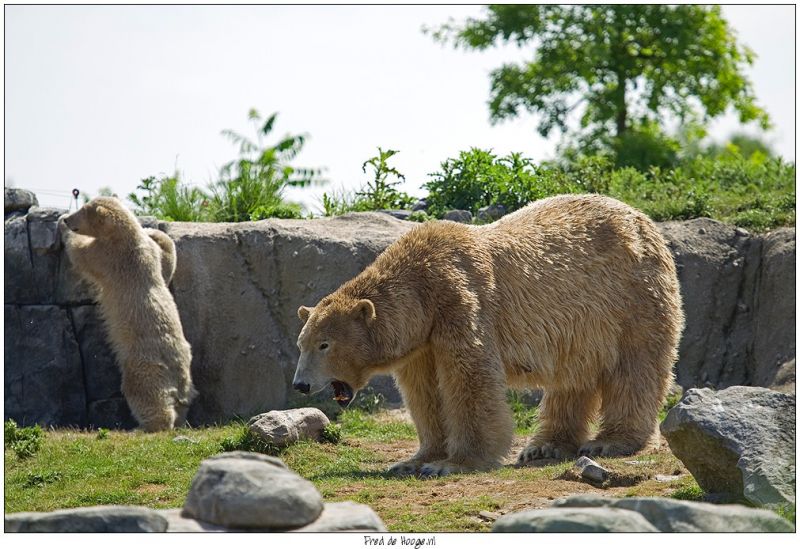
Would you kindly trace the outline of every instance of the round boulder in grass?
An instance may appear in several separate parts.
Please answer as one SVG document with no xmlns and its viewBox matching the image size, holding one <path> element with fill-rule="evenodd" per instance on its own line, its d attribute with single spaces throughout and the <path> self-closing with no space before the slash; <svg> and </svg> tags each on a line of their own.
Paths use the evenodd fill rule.
<svg viewBox="0 0 800 549">
<path fill-rule="evenodd" d="M 277 447 L 284 447 L 303 439 L 307 439 L 320 441 L 324 429 L 330 422 L 324 413 L 316 408 L 308 407 L 299 409 L 281 410 L 275 410 L 255 416 L 248 421 L 249 431 L 264 441 Z"/>
<path fill-rule="evenodd" d="M 247 452 L 231 452 L 218 455 L 203 461 L 193 480 L 182 514 L 195 519 L 231 528 L 280 530 L 302 527 L 317 519 L 323 510 L 322 498 L 314 485 L 287 468 L 281 460 L 260 454 Z"/>
</svg>

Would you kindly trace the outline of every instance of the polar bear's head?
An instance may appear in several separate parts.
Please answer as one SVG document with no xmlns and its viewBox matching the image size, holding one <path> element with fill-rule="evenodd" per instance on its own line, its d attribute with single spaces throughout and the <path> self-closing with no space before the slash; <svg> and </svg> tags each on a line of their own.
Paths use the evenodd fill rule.
<svg viewBox="0 0 800 549">
<path fill-rule="evenodd" d="M 64 218 L 66 224 L 73 232 L 93 237 L 109 237 L 119 233 L 122 228 L 127 235 L 131 226 L 138 226 L 138 222 L 131 212 L 115 197 L 99 197 L 90 201 L 76 212 Z"/>
<path fill-rule="evenodd" d="M 336 299 L 325 298 L 314 308 L 300 307 L 297 314 L 305 324 L 296 342 L 301 352 L 293 383 L 294 388 L 304 393 L 318 392 L 330 384 L 334 388 L 335 399 L 343 407 L 348 405 L 357 391 L 365 385 L 370 377 L 369 368 L 375 359 L 373 337 L 371 328 L 376 317 L 374 303 L 368 299 L 352 299 L 340 297 Z"/>
</svg>

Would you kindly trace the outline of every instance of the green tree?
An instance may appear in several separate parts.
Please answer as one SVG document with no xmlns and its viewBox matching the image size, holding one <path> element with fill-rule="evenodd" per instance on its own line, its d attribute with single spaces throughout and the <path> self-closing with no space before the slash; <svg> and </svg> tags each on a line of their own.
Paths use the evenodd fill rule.
<svg viewBox="0 0 800 549">
<path fill-rule="evenodd" d="M 703 121 L 721 115 L 729 106 L 737 111 L 742 122 L 755 121 L 765 128 L 770 124 L 767 113 L 756 104 L 751 84 L 742 70 L 753 63 L 755 53 L 738 42 L 717 6 L 677 5 L 490 5 L 484 19 L 469 19 L 460 25 L 451 22 L 433 31 L 434 39 L 468 49 L 484 50 L 500 43 L 513 43 L 520 47 L 532 47 L 535 51 L 533 60 L 522 64 L 507 64 L 491 72 L 490 114 L 493 122 L 515 117 L 523 110 L 540 115 L 539 134 L 547 136 L 556 128 L 566 133 L 570 114 L 583 107 L 580 125 L 588 135 L 621 137 L 632 128 L 645 127 L 649 121 L 661 121 L 668 113 L 683 121 L 699 115 Z"/>
</svg>

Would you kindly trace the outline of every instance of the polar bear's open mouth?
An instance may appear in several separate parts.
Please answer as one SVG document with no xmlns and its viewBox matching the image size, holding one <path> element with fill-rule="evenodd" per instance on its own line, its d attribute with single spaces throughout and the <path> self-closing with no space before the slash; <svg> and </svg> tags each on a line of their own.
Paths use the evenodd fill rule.
<svg viewBox="0 0 800 549">
<path fill-rule="evenodd" d="M 353 397 L 353 391 L 349 384 L 337 380 L 331 382 L 334 392 L 334 399 L 341 407 L 345 407 L 349 404 Z"/>
</svg>

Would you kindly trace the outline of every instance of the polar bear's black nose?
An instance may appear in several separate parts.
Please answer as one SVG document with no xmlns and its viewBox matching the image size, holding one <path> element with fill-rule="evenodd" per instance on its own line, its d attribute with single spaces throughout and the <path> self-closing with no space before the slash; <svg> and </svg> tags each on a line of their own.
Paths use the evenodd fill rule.
<svg viewBox="0 0 800 549">
<path fill-rule="evenodd" d="M 310 385 L 306 383 L 294 383 L 293 386 L 294 389 L 304 394 L 308 394 L 310 390 Z"/>
</svg>

